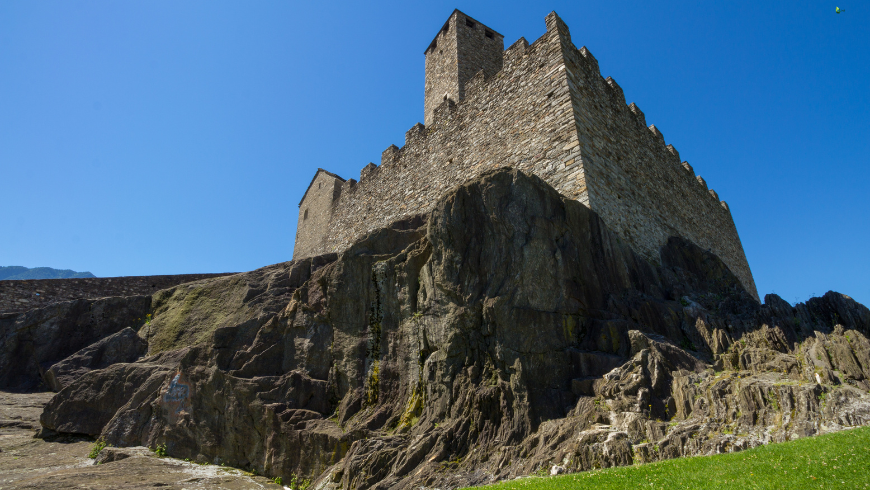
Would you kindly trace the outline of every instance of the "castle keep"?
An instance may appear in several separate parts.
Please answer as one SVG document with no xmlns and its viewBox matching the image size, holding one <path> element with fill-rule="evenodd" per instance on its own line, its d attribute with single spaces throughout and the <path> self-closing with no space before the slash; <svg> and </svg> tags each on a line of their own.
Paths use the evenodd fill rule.
<svg viewBox="0 0 870 490">
<path fill-rule="evenodd" d="M 546 17 L 547 32 L 531 45 L 522 37 L 505 50 L 502 35 L 455 9 L 425 51 L 424 122 L 407 131 L 402 149 L 392 145 L 383 152 L 380 166 L 370 163 L 362 169 L 359 181 L 345 179 L 319 168 L 301 201 L 293 259 L 341 251 L 365 233 L 411 215 L 429 211 L 437 199 L 452 187 L 473 179 L 485 171 L 507 165 L 541 177 L 562 194 L 592 209 L 638 252 L 657 262 L 660 248 L 670 236 L 681 236 L 718 255 L 754 297 L 759 297 L 729 208 L 677 153 L 654 125 L 647 126 L 644 114 L 636 104 L 626 105 L 622 90 L 614 79 L 601 77 L 597 61 L 587 49 L 574 47 L 567 25 L 553 12 Z"/>
</svg>

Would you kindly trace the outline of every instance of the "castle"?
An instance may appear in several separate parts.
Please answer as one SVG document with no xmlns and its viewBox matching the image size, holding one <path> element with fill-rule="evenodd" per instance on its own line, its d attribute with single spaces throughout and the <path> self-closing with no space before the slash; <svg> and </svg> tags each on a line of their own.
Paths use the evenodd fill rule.
<svg viewBox="0 0 870 490">
<path fill-rule="evenodd" d="M 370 163 L 362 169 L 358 182 L 318 169 L 300 203 L 294 259 L 341 251 L 362 235 L 410 215 L 427 212 L 446 191 L 491 169 L 508 165 L 539 176 L 565 196 L 577 200 L 598 213 L 608 226 L 631 244 L 637 252 L 658 263 L 660 248 L 670 236 L 681 236 L 719 256 L 753 296 L 759 297 L 729 208 L 692 168 L 653 125 L 647 126 L 644 114 L 634 102 L 627 106 L 622 90 L 614 79 L 601 77 L 597 61 L 587 49 L 574 47 L 567 25 L 552 11 L 546 18 L 547 32 L 531 45 L 522 37 L 505 50 L 503 35 L 455 9 L 425 51 L 424 125 L 419 123 L 407 131 L 402 149 L 392 145 L 383 152 L 380 167 Z"/>
</svg>

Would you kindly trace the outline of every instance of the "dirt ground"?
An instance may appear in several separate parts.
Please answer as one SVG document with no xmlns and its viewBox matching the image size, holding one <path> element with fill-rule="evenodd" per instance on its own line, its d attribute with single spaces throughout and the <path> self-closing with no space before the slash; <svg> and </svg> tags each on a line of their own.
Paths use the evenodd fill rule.
<svg viewBox="0 0 870 490">
<path fill-rule="evenodd" d="M 14 393 L 0 392 L 0 490 L 21 489 L 129 489 L 152 488 L 190 490 L 205 488 L 241 490 L 256 489 L 281 489 L 282 487 L 263 477 L 253 477 L 235 469 L 209 465 L 199 465 L 169 458 L 158 458 L 148 451 L 131 451 L 132 457 L 97 465 L 87 457 L 94 444 L 93 440 L 80 437 L 62 437 L 47 441 L 33 437 L 40 425 L 38 420 L 44 406 L 54 393 Z"/>
</svg>

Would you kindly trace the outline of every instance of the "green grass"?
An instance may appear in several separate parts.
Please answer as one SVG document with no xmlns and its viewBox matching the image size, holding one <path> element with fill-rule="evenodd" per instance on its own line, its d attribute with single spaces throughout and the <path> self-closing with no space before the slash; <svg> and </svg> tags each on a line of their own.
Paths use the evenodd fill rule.
<svg viewBox="0 0 870 490">
<path fill-rule="evenodd" d="M 741 452 L 703 457 L 683 458 L 649 464 L 584 472 L 545 478 L 527 478 L 505 482 L 485 487 L 502 490 L 592 489 L 596 490 L 637 488 L 674 489 L 755 489 L 870 488 L 870 426 L 856 429 L 783 443 L 763 446 Z"/>
</svg>

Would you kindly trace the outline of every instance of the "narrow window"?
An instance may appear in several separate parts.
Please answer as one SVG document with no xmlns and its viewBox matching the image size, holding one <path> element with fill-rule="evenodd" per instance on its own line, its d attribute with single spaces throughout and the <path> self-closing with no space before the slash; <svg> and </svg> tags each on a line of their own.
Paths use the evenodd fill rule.
<svg viewBox="0 0 870 490">
<path fill-rule="evenodd" d="M 321 188 L 322 184 L 323 183 L 318 183 L 318 188 Z"/>
<path fill-rule="evenodd" d="M 432 50 L 433 53 L 434 51 L 437 46 L 437 41 L 435 41 L 433 40 L 431 48 Z"/>
<path fill-rule="evenodd" d="M 486 30 L 485 33 L 485 35 L 487 38 L 494 39 L 494 36 L 492 32 L 488 30 Z"/>
<path fill-rule="evenodd" d="M 303 220 L 307 220 L 308 216 L 308 209 L 305 209 L 304 211 Z"/>
<path fill-rule="evenodd" d="M 449 22 L 447 25 L 446 23 L 442 30 L 445 33 L 449 32 Z"/>
<path fill-rule="evenodd" d="M 447 101 L 448 97 L 448 96 L 446 93 L 443 98 L 444 101 Z"/>
<path fill-rule="evenodd" d="M 466 26 L 471 27 L 469 28 L 473 28 L 475 27 L 475 23 L 469 19 L 466 19 Z"/>
</svg>

